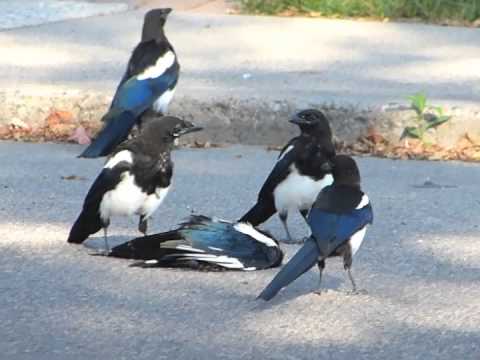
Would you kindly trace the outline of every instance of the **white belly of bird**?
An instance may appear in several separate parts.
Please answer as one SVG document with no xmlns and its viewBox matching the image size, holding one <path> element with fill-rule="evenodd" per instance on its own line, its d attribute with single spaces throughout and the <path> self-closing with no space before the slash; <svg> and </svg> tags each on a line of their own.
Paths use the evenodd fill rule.
<svg viewBox="0 0 480 360">
<path fill-rule="evenodd" d="M 166 114 L 168 110 L 168 106 L 174 95 L 175 89 L 176 88 L 172 88 L 172 89 L 166 91 L 155 101 L 153 105 L 153 109 L 157 112 L 161 112 L 162 114 Z"/>
<path fill-rule="evenodd" d="M 325 187 L 333 183 L 333 177 L 329 173 L 319 180 L 315 180 L 310 177 L 304 175 L 300 175 L 295 167 L 292 166 L 291 172 L 284 181 L 277 186 L 274 191 L 275 206 L 278 212 L 286 212 L 290 210 L 310 209 L 313 203 L 321 190 Z"/>
<path fill-rule="evenodd" d="M 146 201 L 145 201 L 141 210 L 141 214 L 142 214 L 147 218 L 148 218 L 153 214 L 163 201 L 167 194 L 169 190 L 169 187 L 165 188 L 157 188 L 155 192 L 155 193 L 148 195 Z"/>
<path fill-rule="evenodd" d="M 125 173 L 122 178 L 122 180 L 116 187 L 116 188 L 105 193 L 100 205 L 100 213 L 101 217 L 104 221 L 107 220 L 113 216 L 130 216 L 135 214 L 139 215 L 143 215 L 147 218 L 151 216 L 164 199 L 168 191 L 168 188 L 157 188 L 156 192 L 149 195 L 135 184 L 133 175 L 129 173 Z"/>
</svg>

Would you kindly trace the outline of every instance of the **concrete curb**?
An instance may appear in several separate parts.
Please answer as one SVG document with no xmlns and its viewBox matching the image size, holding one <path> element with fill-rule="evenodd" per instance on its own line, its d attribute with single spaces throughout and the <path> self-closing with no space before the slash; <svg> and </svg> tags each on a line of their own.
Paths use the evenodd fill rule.
<svg viewBox="0 0 480 360">
<path fill-rule="evenodd" d="M 296 103 L 287 101 L 272 101 L 255 99 L 219 98 L 206 101 L 184 96 L 174 98 L 169 113 L 191 120 L 205 127 L 205 131 L 197 135 L 194 139 L 216 143 L 224 143 L 258 145 L 271 145 L 280 146 L 297 133 L 297 128 L 286 121 L 290 115 L 301 108 Z M 43 96 L 24 94 L 20 92 L 8 93 L 0 93 L 0 100 L 3 105 L 0 109 L 0 123 L 6 124 L 18 122 L 27 124 L 32 127 L 42 125 L 49 114 L 54 110 L 69 111 L 77 123 L 88 123 L 94 128 L 100 124 L 99 120 L 108 108 L 112 97 L 99 92 L 72 91 L 55 95 L 51 94 Z M 409 125 L 414 114 L 408 107 L 395 104 L 375 108 L 345 107 L 323 104 L 317 104 L 311 106 L 325 110 L 330 120 L 336 138 L 348 145 L 353 143 L 372 129 L 381 134 L 389 141 L 395 143 L 399 138 L 405 126 Z M 452 119 L 430 135 L 440 145 L 448 148 L 456 144 L 467 132 L 475 137 L 480 137 L 480 110 L 454 107 L 446 109 L 446 113 L 452 115 Z"/>
</svg>

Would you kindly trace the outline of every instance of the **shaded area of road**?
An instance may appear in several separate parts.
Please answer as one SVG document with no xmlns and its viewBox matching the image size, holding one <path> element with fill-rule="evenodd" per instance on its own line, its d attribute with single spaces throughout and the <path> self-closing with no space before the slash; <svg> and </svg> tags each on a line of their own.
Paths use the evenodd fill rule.
<svg viewBox="0 0 480 360">
<path fill-rule="evenodd" d="M 360 286 L 369 290 L 369 295 L 347 296 L 349 285 L 339 261 L 328 261 L 324 285 L 329 290 L 320 297 L 310 292 L 316 287 L 317 273 L 313 269 L 267 305 L 257 304 L 254 299 L 276 270 L 248 273 L 205 273 L 189 271 L 128 268 L 128 261 L 91 257 L 84 246 L 69 246 L 65 242 L 69 227 L 80 209 L 81 202 L 103 161 L 77 160 L 79 146 L 0 142 L 0 199 L 0 314 L 1 324 L 0 351 L 6 359 L 82 359 L 89 357 L 112 359 L 180 358 L 185 359 L 319 359 L 413 359 L 476 359 L 480 349 L 480 330 L 478 326 L 478 299 L 480 295 L 480 246 L 477 242 L 480 204 L 480 167 L 468 164 L 432 162 L 394 161 L 366 158 L 358 158 L 364 183 L 375 209 L 375 221 L 354 264 L 354 273 Z M 239 217 L 251 204 L 276 155 L 257 147 L 232 147 L 220 149 L 176 151 L 174 187 L 154 218 L 152 231 L 168 229 L 192 211 L 232 219 Z M 111 226 L 112 242 L 120 242 L 136 235 L 136 219 L 119 220 Z M 294 216 L 291 225 L 296 238 L 306 235 L 307 230 L 300 216 Z M 283 237 L 284 231 L 276 218 L 264 225 L 276 236 Z M 100 234 L 89 240 L 89 246 L 102 246 Z M 284 246 L 289 257 L 296 250 L 296 246 Z M 68 175 L 78 175 L 81 179 L 63 180 Z"/>
</svg>

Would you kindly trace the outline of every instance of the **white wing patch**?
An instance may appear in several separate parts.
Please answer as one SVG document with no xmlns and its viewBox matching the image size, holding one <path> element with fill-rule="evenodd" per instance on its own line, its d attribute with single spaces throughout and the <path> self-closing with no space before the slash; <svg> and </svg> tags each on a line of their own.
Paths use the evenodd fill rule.
<svg viewBox="0 0 480 360">
<path fill-rule="evenodd" d="M 219 256 L 211 254 L 197 254 L 191 253 L 193 254 L 185 254 L 179 259 L 186 260 L 193 260 L 202 261 L 221 266 L 226 268 L 235 269 L 244 269 L 244 265 L 237 259 L 223 255 Z M 246 269 L 253 270 L 251 267 Z"/>
<path fill-rule="evenodd" d="M 147 68 L 143 73 L 138 75 L 137 78 L 139 80 L 143 80 L 157 78 L 163 74 L 170 66 L 172 66 L 175 60 L 175 55 L 172 51 L 168 51 L 168 52 L 158 59 L 154 65 Z"/>
<path fill-rule="evenodd" d="M 157 260 L 151 259 L 153 260 L 147 260 L 143 262 L 146 264 L 151 265 L 158 264 L 158 260 Z"/>
<path fill-rule="evenodd" d="M 351 248 L 352 256 L 353 257 L 360 247 L 363 241 L 365 234 L 366 234 L 367 226 L 364 226 L 364 227 L 351 236 L 350 240 L 349 240 Z"/>
<path fill-rule="evenodd" d="M 179 245 L 175 246 L 175 249 L 181 250 L 194 252 L 201 253 L 205 253 L 205 251 L 200 249 L 194 248 L 190 246 L 186 245 Z"/>
<path fill-rule="evenodd" d="M 287 153 L 291 151 L 294 147 L 295 146 L 291 145 L 287 147 L 284 152 L 280 154 L 279 159 L 278 157 L 277 162 L 283 159 Z"/>
<path fill-rule="evenodd" d="M 233 226 L 235 230 L 252 237 L 256 240 L 268 246 L 269 247 L 276 247 L 277 245 L 274 240 L 256 230 L 252 225 L 245 223 L 238 223 Z"/>
<path fill-rule="evenodd" d="M 112 169 L 110 168 L 112 168 L 119 163 L 123 161 L 125 161 L 131 164 L 133 161 L 132 153 L 128 150 L 122 150 L 109 159 L 104 166 L 104 168 Z"/>
<path fill-rule="evenodd" d="M 365 193 L 362 197 L 362 198 L 360 202 L 357 206 L 356 209 L 361 209 L 369 204 L 369 199 L 367 195 Z"/>
<path fill-rule="evenodd" d="M 173 97 L 175 91 L 175 87 L 166 91 L 155 101 L 153 105 L 153 109 L 157 112 L 161 112 L 163 114 L 167 113 L 168 109 L 168 106 Z"/>
</svg>

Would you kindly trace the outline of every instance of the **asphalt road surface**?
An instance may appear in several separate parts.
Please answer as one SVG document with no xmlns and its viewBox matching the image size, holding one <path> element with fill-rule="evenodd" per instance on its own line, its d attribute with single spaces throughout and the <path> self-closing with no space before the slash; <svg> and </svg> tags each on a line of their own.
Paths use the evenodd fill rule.
<svg viewBox="0 0 480 360">
<path fill-rule="evenodd" d="M 478 45 L 478 29 L 398 23 L 363 22 L 339 20 L 203 14 L 174 11 L 167 22 L 166 33 L 177 51 L 182 69 L 182 73 L 174 102 L 185 96 L 204 103 L 213 103 L 220 99 L 254 99 L 271 102 L 288 100 L 303 107 L 313 104 L 359 105 L 363 108 L 381 106 L 389 102 L 407 103 L 407 96 L 424 90 L 433 105 L 479 109 L 480 75 L 472 70 L 480 66 L 480 49 Z M 0 84 L 2 91 L 15 92 L 36 97 L 61 96 L 64 92 L 84 94 L 95 92 L 111 94 L 123 74 L 128 57 L 138 40 L 145 9 L 109 15 L 72 20 L 0 32 Z M 90 5 L 95 8 L 101 4 Z"/>
<path fill-rule="evenodd" d="M 129 261 L 89 256 L 90 248 L 65 243 L 69 228 L 79 211 L 84 197 L 103 161 L 76 159 L 80 146 L 0 142 L 0 358 L 45 360 L 68 359 L 420 359 L 480 359 L 480 246 L 479 237 L 480 191 L 480 166 L 472 164 L 404 161 L 358 158 L 364 185 L 374 206 L 375 220 L 358 255 L 354 260 L 353 272 L 360 287 L 369 291 L 366 295 L 348 295 L 350 287 L 339 260 L 328 261 L 323 285 L 328 289 L 321 297 L 312 293 L 317 283 L 317 270 L 311 270 L 267 304 L 254 299 L 277 271 L 207 273 L 177 270 L 128 268 Z M 180 150 L 175 152 L 174 187 L 152 222 L 152 231 L 169 229 L 192 211 L 232 219 L 238 218 L 252 203 L 277 154 L 257 147 L 231 147 L 205 150 Z M 136 219 L 125 220 L 117 219 L 111 226 L 112 243 L 118 243 L 136 235 Z M 300 238 L 308 233 L 299 215 L 290 221 L 295 237 Z M 280 238 L 285 235 L 276 217 L 263 226 Z M 100 233 L 87 242 L 90 247 L 102 246 Z M 298 246 L 284 246 L 289 258 Z M 69 180 L 62 178 L 72 175 L 79 177 Z"/>
</svg>

